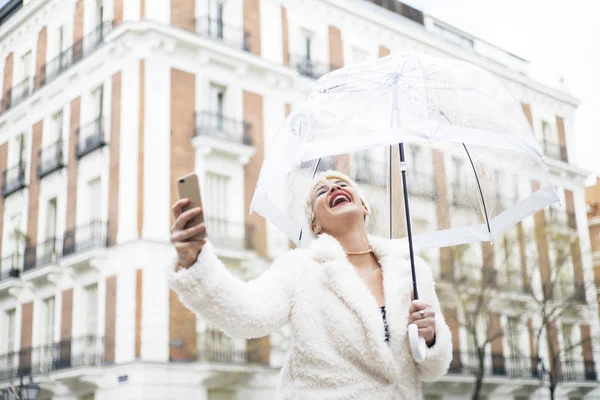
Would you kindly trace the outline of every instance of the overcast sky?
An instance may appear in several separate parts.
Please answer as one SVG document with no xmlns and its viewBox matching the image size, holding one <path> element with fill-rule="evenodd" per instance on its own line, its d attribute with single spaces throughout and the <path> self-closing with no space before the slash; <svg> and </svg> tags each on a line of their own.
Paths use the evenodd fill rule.
<svg viewBox="0 0 600 400">
<path fill-rule="evenodd" d="M 490 42 L 530 61 L 530 74 L 532 78 L 551 85 L 557 85 L 562 74 L 571 93 L 581 101 L 576 116 L 575 126 L 576 146 L 576 158 L 573 162 L 600 176 L 600 1 L 594 0 L 413 0 L 401 0 L 405 3 L 413 6 L 460 29 Z"/>
</svg>

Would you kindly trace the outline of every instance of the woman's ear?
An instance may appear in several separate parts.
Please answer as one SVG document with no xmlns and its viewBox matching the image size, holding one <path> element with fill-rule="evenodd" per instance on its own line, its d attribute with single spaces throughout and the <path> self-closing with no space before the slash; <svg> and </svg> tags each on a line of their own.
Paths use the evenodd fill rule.
<svg viewBox="0 0 600 400">
<path fill-rule="evenodd" d="M 363 204 L 364 211 L 364 215 L 366 216 L 370 216 L 371 214 L 369 209 Z"/>
<path fill-rule="evenodd" d="M 312 224 L 312 230 L 315 235 L 317 235 L 321 233 L 322 231 L 322 226 L 321 226 L 317 224 Z"/>
</svg>

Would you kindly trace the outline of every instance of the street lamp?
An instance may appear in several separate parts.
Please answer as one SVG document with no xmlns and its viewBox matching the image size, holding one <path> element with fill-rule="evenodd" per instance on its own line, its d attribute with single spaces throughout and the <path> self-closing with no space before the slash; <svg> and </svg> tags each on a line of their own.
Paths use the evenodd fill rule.
<svg viewBox="0 0 600 400">
<path fill-rule="evenodd" d="M 25 385 L 23 382 L 23 377 L 21 374 L 20 379 L 20 383 L 18 387 L 11 384 L 8 388 L 3 391 L 4 396 L 4 400 L 37 400 L 40 390 L 39 386 L 34 382 L 32 377 L 30 375 L 29 381 Z"/>
</svg>

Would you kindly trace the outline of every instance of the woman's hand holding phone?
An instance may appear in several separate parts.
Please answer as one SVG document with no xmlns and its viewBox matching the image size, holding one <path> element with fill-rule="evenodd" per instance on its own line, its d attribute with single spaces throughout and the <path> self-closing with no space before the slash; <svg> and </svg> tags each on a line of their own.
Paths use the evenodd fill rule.
<svg viewBox="0 0 600 400">
<path fill-rule="evenodd" d="M 194 240 L 188 240 L 206 231 L 206 227 L 204 223 L 187 228 L 186 226 L 190 220 L 202 214 L 202 209 L 198 207 L 183 211 L 184 208 L 190 204 L 190 199 L 184 198 L 179 200 L 173 205 L 172 210 L 175 220 L 171 230 L 171 241 L 174 245 L 178 254 L 179 266 L 186 269 L 190 267 L 195 263 L 198 256 L 206 242 L 206 239 Z"/>
</svg>

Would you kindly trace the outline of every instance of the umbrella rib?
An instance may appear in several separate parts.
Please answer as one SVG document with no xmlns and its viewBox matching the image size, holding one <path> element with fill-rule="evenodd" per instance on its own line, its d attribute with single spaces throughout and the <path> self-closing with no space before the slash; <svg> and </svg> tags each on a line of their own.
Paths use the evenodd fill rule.
<svg viewBox="0 0 600 400">
<path fill-rule="evenodd" d="M 315 166 L 312 177 L 313 181 L 315 177 L 322 158 L 319 158 L 316 165 Z M 298 242 L 300 245 L 300 243 L 302 239 L 303 231 L 302 227 L 299 236 Z"/>
<path fill-rule="evenodd" d="M 469 152 L 465 144 L 466 143 L 462 143 L 471 164 L 473 171 L 475 175 L 476 181 L 478 188 L 483 207 L 484 214 L 486 221 L 488 232 L 491 236 L 491 232 L 487 210 L 485 202 L 480 183 L 477 172 L 475 168 Z"/>
</svg>

